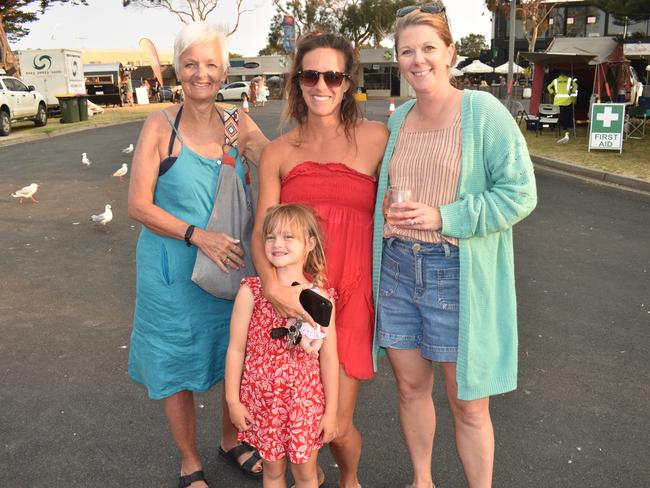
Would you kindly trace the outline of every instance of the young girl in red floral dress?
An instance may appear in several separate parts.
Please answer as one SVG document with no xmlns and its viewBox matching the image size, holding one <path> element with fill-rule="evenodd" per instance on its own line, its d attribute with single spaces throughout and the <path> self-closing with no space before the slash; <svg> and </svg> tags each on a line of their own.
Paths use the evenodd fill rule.
<svg viewBox="0 0 650 488">
<path fill-rule="evenodd" d="M 289 332 L 294 321 L 279 316 L 264 296 L 259 277 L 251 277 L 243 280 L 235 302 L 231 322 L 230 340 L 226 360 L 226 397 L 232 421 L 239 432 L 239 439 L 257 448 L 263 460 L 263 488 L 286 488 L 285 475 L 288 461 L 297 488 L 316 488 L 320 484 L 317 471 L 317 453 L 320 448 L 336 436 L 336 422 L 339 367 L 337 353 L 334 311 L 329 326 L 322 329 L 327 334 L 317 355 L 305 352 L 296 342 L 294 333 Z M 279 281 L 287 286 L 298 282 L 303 289 L 312 289 L 332 301 L 331 292 L 316 288 L 324 283 L 325 259 L 318 221 L 312 211 L 304 205 L 286 204 L 270 208 L 263 224 L 264 248 L 266 257 L 276 270 Z"/>
</svg>

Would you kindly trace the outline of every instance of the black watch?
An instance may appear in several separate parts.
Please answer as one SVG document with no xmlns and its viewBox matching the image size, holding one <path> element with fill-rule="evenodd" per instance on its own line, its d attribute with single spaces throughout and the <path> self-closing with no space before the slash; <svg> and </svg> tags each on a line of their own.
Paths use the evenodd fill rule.
<svg viewBox="0 0 650 488">
<path fill-rule="evenodd" d="M 186 244 L 189 248 L 192 244 L 190 240 L 193 234 L 195 229 L 195 225 L 189 225 L 186 231 L 184 236 L 184 240 Z"/>
</svg>

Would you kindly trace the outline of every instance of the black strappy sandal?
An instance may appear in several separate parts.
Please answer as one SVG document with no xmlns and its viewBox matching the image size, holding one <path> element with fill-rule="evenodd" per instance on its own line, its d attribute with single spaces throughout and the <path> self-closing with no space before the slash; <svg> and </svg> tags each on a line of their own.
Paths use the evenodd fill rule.
<svg viewBox="0 0 650 488">
<path fill-rule="evenodd" d="M 207 481 L 202 470 L 200 470 L 187 475 L 179 477 L 179 483 L 178 488 L 187 488 L 193 483 L 197 481 L 204 481 L 207 485 Z"/>
<path fill-rule="evenodd" d="M 253 478 L 259 478 L 263 475 L 262 471 L 257 472 L 253 470 L 254 466 L 262 459 L 259 453 L 254 447 L 247 443 L 242 442 L 226 452 L 220 445 L 218 450 L 219 454 L 245 474 Z M 237 459 L 244 454 L 249 452 L 253 454 L 245 461 L 241 463 Z"/>
</svg>

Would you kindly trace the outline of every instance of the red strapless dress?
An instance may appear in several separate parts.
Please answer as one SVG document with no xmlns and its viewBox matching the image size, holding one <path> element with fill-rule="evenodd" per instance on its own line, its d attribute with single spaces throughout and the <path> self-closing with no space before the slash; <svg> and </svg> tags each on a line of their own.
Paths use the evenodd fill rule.
<svg viewBox="0 0 650 488">
<path fill-rule="evenodd" d="M 281 203 L 303 203 L 313 208 L 320 220 L 324 235 L 327 264 L 327 287 L 336 289 L 338 297 L 336 303 L 336 325 L 339 360 L 348 376 L 360 379 L 368 379 L 373 376 L 372 345 L 374 318 L 372 294 L 372 252 L 373 216 L 376 193 L 376 179 L 352 169 L 341 163 L 321 163 L 306 161 L 295 166 L 282 180 L 281 193 Z"/>
</svg>

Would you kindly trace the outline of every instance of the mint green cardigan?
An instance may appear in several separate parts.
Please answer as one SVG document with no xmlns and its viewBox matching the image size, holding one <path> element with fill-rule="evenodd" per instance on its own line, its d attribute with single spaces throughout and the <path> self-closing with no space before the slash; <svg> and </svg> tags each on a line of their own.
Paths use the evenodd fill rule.
<svg viewBox="0 0 650 488">
<path fill-rule="evenodd" d="M 512 234 L 512 226 L 528 215 L 536 207 L 537 199 L 534 172 L 525 141 L 513 118 L 504 106 L 490 94 L 466 89 L 462 97 L 461 121 L 462 155 L 457 197 L 454 202 L 440 207 L 442 219 L 442 234 L 459 239 L 460 274 L 459 315 L 459 334 L 457 366 L 458 399 L 473 400 L 514 390 L 517 383 L 517 319 Z M 379 298 L 379 290 L 384 222 L 382 204 L 388 183 L 389 168 L 396 140 L 407 114 L 414 105 L 416 100 L 410 100 L 399 107 L 388 121 L 390 136 L 380 171 L 374 220 L 373 261 L 373 289 L 376 305 Z M 376 370 L 378 349 L 375 328 L 373 359 Z"/>
</svg>

